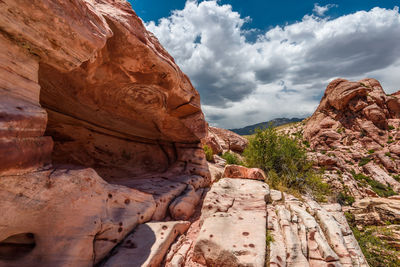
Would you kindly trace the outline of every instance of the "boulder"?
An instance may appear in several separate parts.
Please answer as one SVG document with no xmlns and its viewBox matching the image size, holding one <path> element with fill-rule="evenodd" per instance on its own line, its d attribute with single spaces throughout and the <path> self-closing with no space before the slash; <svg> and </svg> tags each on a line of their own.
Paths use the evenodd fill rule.
<svg viewBox="0 0 400 267">
<path fill-rule="evenodd" d="M 350 82 L 346 80 L 342 79 L 336 79 L 329 84 L 326 90 L 323 98 L 327 100 L 327 104 L 333 107 L 337 110 L 342 110 L 346 107 L 350 100 L 357 96 L 357 97 L 361 96 L 365 96 L 372 90 L 360 82 Z"/>
<path fill-rule="evenodd" d="M 391 115 L 395 117 L 400 117 L 400 94 L 394 94 L 390 96 L 389 95 L 387 102 L 387 106 Z"/>
<path fill-rule="evenodd" d="M 240 153 L 244 151 L 247 146 L 249 142 L 247 139 L 231 131 L 224 129 L 208 126 L 208 133 L 206 137 L 202 140 L 203 144 L 206 144 L 212 148 L 214 153 L 219 154 L 231 150 L 235 152 Z"/>
<path fill-rule="evenodd" d="M 223 177 L 226 178 L 236 178 L 247 179 L 260 180 L 264 181 L 266 178 L 264 171 L 258 168 L 247 168 L 243 166 L 237 165 L 226 165 L 224 170 Z"/>
<path fill-rule="evenodd" d="M 399 156 L 400 156 L 400 143 L 396 143 L 398 144 L 394 144 L 390 146 L 389 147 L 390 152 L 395 154 Z"/>
<path fill-rule="evenodd" d="M 394 191 L 399 192 L 400 192 L 400 183 L 393 178 L 393 177 L 386 173 L 383 169 L 371 162 L 370 162 L 363 167 L 365 172 L 370 175 L 371 178 L 385 185 L 388 185 L 392 187 Z"/>
<path fill-rule="evenodd" d="M 377 158 L 384 167 L 387 170 L 392 172 L 396 172 L 397 171 L 397 167 L 395 161 L 393 161 L 391 157 L 385 153 L 381 152 L 383 153 L 377 153 L 376 156 Z"/>
</svg>

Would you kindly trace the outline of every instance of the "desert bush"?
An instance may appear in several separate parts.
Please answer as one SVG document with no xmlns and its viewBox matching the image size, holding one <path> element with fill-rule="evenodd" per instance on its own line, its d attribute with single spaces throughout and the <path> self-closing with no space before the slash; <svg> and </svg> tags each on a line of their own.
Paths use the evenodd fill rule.
<svg viewBox="0 0 400 267">
<path fill-rule="evenodd" d="M 340 192 L 339 193 L 337 196 L 337 202 L 343 206 L 344 205 L 350 206 L 355 202 L 355 198 L 350 194 L 348 188 L 344 188 L 344 190 Z"/>
<path fill-rule="evenodd" d="M 238 156 L 228 151 L 221 155 L 222 158 L 226 160 L 227 164 L 243 165 L 243 163 Z"/>
<path fill-rule="evenodd" d="M 358 165 L 360 166 L 364 166 L 365 165 L 371 161 L 371 158 L 365 157 L 367 158 L 363 158 L 360 160 Z"/>
<path fill-rule="evenodd" d="M 273 188 L 281 190 L 297 191 L 299 193 L 312 193 L 317 200 L 322 201 L 329 192 L 329 187 L 322 179 L 322 175 L 312 169 L 312 162 L 308 161 L 305 148 L 301 145 L 301 141 L 297 138 L 292 138 L 288 136 L 279 134 L 274 128 L 270 127 L 263 130 L 257 129 L 255 135 L 250 141 L 248 146 L 245 150 L 243 154 L 245 158 L 245 162 L 248 167 L 255 167 L 263 169 L 268 175 L 268 182 Z"/>
<path fill-rule="evenodd" d="M 210 162 L 213 161 L 213 152 L 211 148 L 207 145 L 204 145 L 203 148 L 204 151 L 206 156 L 206 160 Z"/>
<path fill-rule="evenodd" d="M 364 186 L 369 185 L 374 192 L 381 197 L 387 197 L 392 196 L 397 194 L 392 188 L 370 178 L 370 177 L 363 175 L 365 174 L 360 173 L 356 174 L 353 169 L 351 172 L 354 179 L 358 181 Z"/>
<path fill-rule="evenodd" d="M 390 230 L 379 227 L 373 226 L 367 226 L 360 230 L 357 226 L 355 222 L 354 215 L 349 212 L 345 212 L 346 218 L 352 230 L 355 237 L 358 242 L 363 253 L 366 259 L 370 266 L 379 267 L 395 267 L 400 266 L 400 260 L 397 255 L 398 255 L 397 249 L 385 240 L 386 238 L 389 239 L 392 234 Z M 378 237 L 382 235 L 386 237 L 385 239 Z"/>
</svg>

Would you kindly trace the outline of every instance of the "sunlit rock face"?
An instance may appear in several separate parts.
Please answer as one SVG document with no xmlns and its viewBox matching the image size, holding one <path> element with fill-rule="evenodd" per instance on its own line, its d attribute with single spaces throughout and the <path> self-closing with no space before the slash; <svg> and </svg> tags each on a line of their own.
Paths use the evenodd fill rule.
<svg viewBox="0 0 400 267">
<path fill-rule="evenodd" d="M 200 104 L 199 94 L 155 37 L 147 31 L 128 3 L 124 1 L 82 1 L 76 0 L 69 3 L 62 1 L 4 1 L 0 4 L 2 11 L 0 21 L 4 32 L 1 38 L 1 45 L 7 53 L 2 58 L 2 110 L 3 137 L 14 140 L 2 140 L 2 147 L 11 151 L 13 147 L 21 146 L 22 137 L 28 148 L 20 152 L 27 158 L 38 158 L 29 166 L 16 155 L 7 161 L 14 161 L 22 169 L 47 165 L 52 144 L 51 139 L 42 137 L 45 128 L 45 136 L 52 136 L 54 143 L 53 162 L 78 164 L 95 168 L 107 177 L 126 175 L 137 176 L 151 172 L 164 172 L 180 159 L 181 143 L 195 147 L 206 133 L 206 127 Z M 3 169 L 13 169 L 11 162 Z"/>
<path fill-rule="evenodd" d="M 311 147 L 326 147 L 338 146 L 345 141 L 347 144 L 354 140 L 362 143 L 371 148 L 383 146 L 387 143 L 389 128 L 396 127 L 400 119 L 400 101 L 399 94 L 386 95 L 379 82 L 374 79 L 364 79 L 357 82 L 351 82 L 344 79 L 336 79 L 329 84 L 319 106 L 307 123 L 304 128 L 304 137 L 311 141 Z M 343 138 L 343 131 L 345 131 L 346 140 L 342 140 Z"/>
<path fill-rule="evenodd" d="M 306 120 L 302 127 L 303 135 L 308 142 L 308 156 L 315 161 L 315 164 L 329 171 L 329 181 L 333 190 L 349 195 L 357 199 L 368 197 L 389 196 L 395 193 L 400 193 L 400 183 L 397 176 L 400 171 L 400 92 L 392 94 L 386 94 L 378 81 L 371 78 L 353 82 L 342 79 L 336 79 L 329 84 L 319 106 L 312 116 Z M 376 183 L 385 190 L 380 191 L 375 185 Z"/>
<path fill-rule="evenodd" d="M 162 220 L 166 215 L 170 202 L 182 194 L 189 185 L 198 191 L 209 184 L 209 172 L 199 140 L 206 135 L 206 125 L 200 104 L 199 94 L 155 37 L 147 31 L 128 3 L 123 0 L 73 0 L 69 1 L 47 0 L 0 0 L 0 148 L 0 208 L 3 212 L 0 221 L 0 266 L 90 266 L 98 262 L 138 224 L 151 220 Z"/>
</svg>

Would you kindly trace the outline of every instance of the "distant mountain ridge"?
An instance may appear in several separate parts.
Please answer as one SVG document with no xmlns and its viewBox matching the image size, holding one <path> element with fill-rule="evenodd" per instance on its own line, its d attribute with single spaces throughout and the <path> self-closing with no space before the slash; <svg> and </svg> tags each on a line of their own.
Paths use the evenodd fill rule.
<svg viewBox="0 0 400 267">
<path fill-rule="evenodd" d="M 268 127 L 271 123 L 275 126 L 275 127 L 280 126 L 288 123 L 299 122 L 305 119 L 303 118 L 290 118 L 292 119 L 286 118 L 277 118 L 272 120 L 251 125 L 242 128 L 232 129 L 228 129 L 231 131 L 236 133 L 240 135 L 250 135 L 254 133 L 255 129 L 260 128 L 260 129 Z"/>
</svg>

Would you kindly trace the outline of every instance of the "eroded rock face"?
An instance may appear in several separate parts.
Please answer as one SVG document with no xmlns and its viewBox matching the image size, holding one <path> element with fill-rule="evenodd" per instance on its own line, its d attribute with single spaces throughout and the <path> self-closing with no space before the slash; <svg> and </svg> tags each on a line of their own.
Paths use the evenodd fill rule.
<svg viewBox="0 0 400 267">
<path fill-rule="evenodd" d="M 249 143 L 247 139 L 231 131 L 224 129 L 209 126 L 207 135 L 202 141 L 202 143 L 208 145 L 212 149 L 214 154 L 220 154 L 229 150 L 240 153 L 244 151 L 248 144 Z"/>
<path fill-rule="evenodd" d="M 329 84 L 319 106 L 313 115 L 306 122 L 304 126 L 300 126 L 290 131 L 302 134 L 309 143 L 308 156 L 315 161 L 318 167 L 322 167 L 329 171 L 327 178 L 335 191 L 355 198 L 385 196 L 392 191 L 400 193 L 400 181 L 397 177 L 400 169 L 400 159 L 398 152 L 400 137 L 398 133 L 400 125 L 400 115 L 397 109 L 397 103 L 399 99 L 399 93 L 386 95 L 378 81 L 374 79 L 366 79 L 356 82 L 352 82 L 342 79 L 336 79 Z M 385 191 L 379 191 L 379 187 L 383 187 Z"/>
<path fill-rule="evenodd" d="M 0 194 L 2 215 L 0 219 L 0 242 L 14 235 L 24 233 L 31 234 L 34 239 L 34 249 L 30 252 L 25 254 L 8 255 L 12 260 L 5 260 L 0 256 L 0 266 L 91 266 L 100 260 L 138 224 L 148 221 L 152 216 L 156 208 L 156 203 L 152 195 L 122 186 L 108 184 L 91 169 L 58 169 L 27 174 L 23 176 L 3 176 L 0 180 Z"/>
<path fill-rule="evenodd" d="M 339 146 L 343 138 L 341 132 L 346 131 L 347 143 L 360 138 L 360 142 L 371 143 L 376 143 L 383 146 L 387 141 L 388 137 L 386 130 L 394 126 L 389 123 L 389 119 L 396 120 L 400 120 L 400 115 L 393 103 L 397 103 L 398 97 L 396 94 L 389 96 L 386 95 L 378 81 L 374 79 L 366 79 L 356 82 L 352 82 L 342 79 L 338 79 L 331 82 L 327 88 L 319 106 L 304 128 L 304 137 L 309 140 L 312 148 L 319 147 L 326 147 Z M 397 121 L 391 121 L 392 124 Z"/>
<path fill-rule="evenodd" d="M 352 206 L 351 213 L 355 215 L 355 222 L 359 225 L 384 225 L 388 223 L 395 224 L 400 224 L 400 199 L 390 198 L 365 198 L 355 202 Z"/>
<path fill-rule="evenodd" d="M 2 60 L 4 76 L 2 94 L 3 102 L 12 105 L 3 108 L 2 122 L 6 128 L 9 121 L 19 121 L 19 128 L 4 134 L 8 138 L 41 138 L 47 122 L 46 135 L 52 136 L 54 141 L 53 162 L 83 165 L 97 169 L 103 176 L 141 175 L 150 172 L 163 172 L 176 162 L 185 149 L 179 147 L 179 143 L 192 144 L 193 148 L 206 133 L 206 126 L 200 105 L 199 95 L 190 82 L 152 34 L 147 31 L 128 3 L 124 1 L 85 1 L 77 0 L 67 3 L 60 1 L 3 1 L 0 5 L 1 9 L 0 24 L 6 33 L 1 38 L 1 46 L 8 52 Z M 42 139 L 48 144 L 37 165 L 47 165 L 51 141 Z M 17 146 L 21 140 L 6 141 L 3 147 Z M 34 157 L 28 148 L 20 158 Z M 26 135 L 29 122 L 36 130 Z M 28 169 L 25 163 L 15 162 L 22 168 Z M 114 175 L 110 173 L 110 169 L 118 169 Z M 46 114 L 40 105 L 48 111 L 48 123 Z M 27 106 L 26 101 L 31 102 L 31 107 Z"/>
<path fill-rule="evenodd" d="M 193 257 L 194 261 L 207 266 L 265 266 L 265 254 L 266 246 L 265 242 L 266 230 L 266 207 L 265 198 L 269 191 L 268 186 L 262 182 L 250 180 L 224 178 L 217 182 L 208 193 L 203 205 L 201 218 L 202 226 L 194 246 Z"/>
<path fill-rule="evenodd" d="M 200 141 L 206 134 L 206 125 L 200 105 L 199 95 L 168 53 L 162 47 L 154 36 L 146 30 L 128 2 L 121 0 L 95 0 L 50 1 L 0 0 L 0 47 L 3 52 L 0 58 L 0 210 L 5 211 L 1 218 L 0 237 L 1 247 L 16 243 L 31 248 L 29 253 L 7 257 L 0 248 L 0 266 L 91 266 L 103 258 L 138 224 L 151 220 L 162 220 L 168 212 L 170 203 L 183 194 L 181 201 L 174 202 L 176 208 L 184 203 L 198 204 L 189 201 L 187 192 L 188 186 L 199 192 L 210 183 L 210 175 Z M 187 214 L 193 211 L 187 208 Z"/>
<path fill-rule="evenodd" d="M 302 200 L 276 190 L 270 190 L 266 184 L 260 181 L 254 181 L 245 176 L 245 179 L 231 178 L 224 178 L 213 184 L 210 190 L 206 194 L 199 219 L 195 220 L 189 228 L 187 233 L 178 238 L 171 248 L 165 259 L 165 266 L 184 267 L 221 266 L 233 267 L 238 266 L 348 266 L 368 267 L 368 265 L 347 222 L 340 204 L 327 204 L 321 205 L 306 197 Z M 268 256 L 264 255 L 266 249 Z"/>
</svg>

